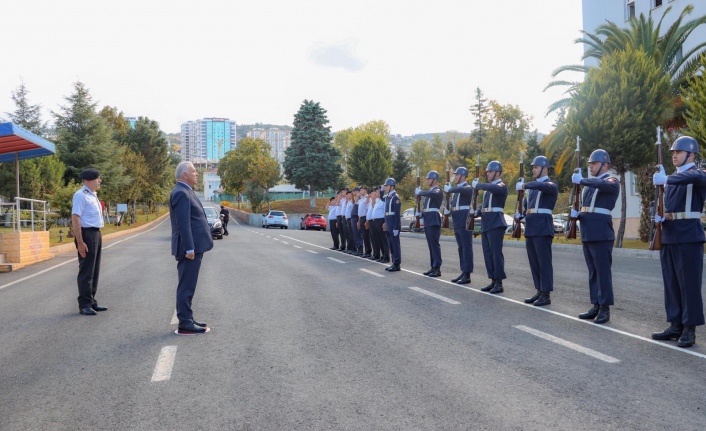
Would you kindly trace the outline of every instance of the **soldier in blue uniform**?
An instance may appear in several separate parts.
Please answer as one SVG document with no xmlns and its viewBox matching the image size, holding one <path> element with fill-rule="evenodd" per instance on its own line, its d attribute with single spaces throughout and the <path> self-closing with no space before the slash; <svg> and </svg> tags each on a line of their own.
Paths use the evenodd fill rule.
<svg viewBox="0 0 706 431">
<path fill-rule="evenodd" d="M 594 323 L 602 324 L 607 322 L 610 318 L 609 306 L 614 304 L 612 280 L 612 250 L 615 237 L 611 212 L 615 206 L 619 194 L 620 188 L 618 179 L 609 176 L 611 160 L 609 155 L 605 150 L 597 149 L 590 154 L 589 161 L 589 171 L 594 178 L 582 178 L 580 167 L 572 176 L 572 182 L 583 186 L 580 212 L 571 209 L 571 217 L 577 217 L 580 222 L 580 229 L 584 255 L 588 268 L 589 278 L 590 300 L 593 305 L 591 309 L 579 315 L 579 319 L 594 319 Z"/>
<path fill-rule="evenodd" d="M 507 228 L 503 212 L 508 193 L 507 187 L 500 178 L 502 173 L 502 164 L 498 161 L 492 161 L 487 164 L 485 175 L 488 183 L 479 183 L 479 178 L 473 179 L 472 186 L 476 191 L 485 190 L 481 208 L 477 210 L 476 215 L 481 214 L 481 228 L 482 244 L 486 269 L 488 276 L 491 280 L 490 284 L 482 288 L 481 291 L 497 294 L 503 292 L 502 280 L 506 278 L 504 267 L 503 244 L 504 234 Z"/>
<path fill-rule="evenodd" d="M 555 206 L 558 194 L 558 185 L 550 180 L 548 175 L 549 161 L 545 156 L 536 156 L 531 164 L 534 181 L 525 183 L 521 177 L 516 185 L 516 190 L 527 190 L 523 205 L 524 214 L 515 214 L 516 220 L 525 219 L 525 229 L 526 247 L 529 263 L 536 292 L 532 297 L 526 298 L 523 302 L 537 306 L 543 306 L 551 304 L 550 293 L 553 289 L 552 245 L 554 234 L 552 212 Z"/>
<path fill-rule="evenodd" d="M 443 194 L 439 186 L 439 172 L 431 170 L 427 175 L 426 179 L 429 190 L 423 191 L 420 186 L 415 189 L 415 195 L 424 197 L 424 201 L 422 207 L 422 213 L 416 213 L 417 216 L 423 217 L 424 223 L 424 231 L 430 253 L 430 259 L 431 265 L 430 269 L 422 274 L 432 277 L 440 277 L 441 273 L 440 268 L 442 264 L 440 241 L 441 229 L 441 218 L 440 211 L 443 200 Z"/>
<path fill-rule="evenodd" d="M 700 219 L 706 196 L 706 172 L 696 168 L 694 161 L 699 149 L 698 142 L 693 138 L 684 136 L 677 139 L 671 147 L 673 164 L 678 169 L 673 175 L 665 176 L 664 167 L 660 165 L 660 172 L 654 174 L 652 182 L 656 185 L 664 185 L 664 215 L 655 217 L 656 222 L 662 223 L 662 247 L 660 251 L 664 289 L 666 316 L 671 326 L 664 331 L 651 334 L 652 338 L 658 340 L 678 340 L 678 346 L 686 348 L 693 346 L 695 342 L 695 326 L 704 325 L 703 302 L 701 292 L 702 286 L 704 232 Z"/>
<path fill-rule="evenodd" d="M 385 202 L 385 221 L 383 226 L 385 230 L 390 253 L 392 258 L 392 265 L 385 269 L 391 272 L 400 271 L 401 259 L 400 238 L 399 236 L 401 224 L 401 201 L 395 190 L 396 182 L 393 178 L 388 178 L 384 184 L 384 189 L 386 193 Z"/>
<path fill-rule="evenodd" d="M 467 168 L 463 167 L 458 167 L 454 173 L 454 183 L 457 184 L 453 187 L 448 182 L 444 187 L 444 191 L 452 194 L 451 199 L 450 210 L 444 209 L 444 214 L 447 216 L 449 211 L 452 219 L 454 234 L 458 247 L 461 274 L 450 281 L 459 284 L 467 284 L 471 282 L 470 275 L 473 271 L 473 262 L 472 235 L 471 231 L 466 230 L 466 222 L 470 208 L 473 192 L 473 188 L 467 183 L 467 179 L 469 172 Z"/>
</svg>

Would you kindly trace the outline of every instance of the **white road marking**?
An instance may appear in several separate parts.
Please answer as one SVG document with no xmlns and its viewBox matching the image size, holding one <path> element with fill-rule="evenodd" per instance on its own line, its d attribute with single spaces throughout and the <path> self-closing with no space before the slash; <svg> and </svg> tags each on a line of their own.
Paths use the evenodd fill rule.
<svg viewBox="0 0 706 431">
<path fill-rule="evenodd" d="M 302 247 L 295 245 L 293 246 L 296 248 L 301 249 Z"/>
<path fill-rule="evenodd" d="M 332 257 L 328 257 L 326 258 L 336 262 L 344 264 L 346 262 Z"/>
<path fill-rule="evenodd" d="M 448 303 L 450 304 L 457 305 L 461 303 L 459 302 L 451 299 L 420 288 L 418 287 L 410 287 L 408 288 L 412 290 L 432 297 Z"/>
<path fill-rule="evenodd" d="M 171 377 L 173 367 L 177 350 L 176 344 L 171 346 L 166 346 L 162 348 L 152 375 L 151 382 L 155 382 L 169 380 Z"/>
<path fill-rule="evenodd" d="M 378 273 L 362 268 L 360 268 L 360 271 L 362 271 L 375 276 L 380 277 L 384 277 L 384 275 Z"/>
<path fill-rule="evenodd" d="M 273 238 L 274 240 L 279 241 L 279 239 L 277 238 Z"/>
<path fill-rule="evenodd" d="M 289 243 L 285 241 L 280 241 L 284 244 L 289 245 Z"/>
<path fill-rule="evenodd" d="M 563 339 L 528 327 L 523 325 L 516 325 L 514 327 L 520 330 L 536 336 L 543 339 L 547 340 L 595 358 L 608 363 L 619 363 L 620 360 L 610 356 L 569 341 Z"/>
<path fill-rule="evenodd" d="M 178 324 L 179 322 L 177 315 L 177 314 L 176 310 L 175 310 L 170 323 L 171 325 Z"/>
<path fill-rule="evenodd" d="M 318 254 L 318 252 L 311 250 L 306 250 L 306 251 L 311 253 L 314 254 Z"/>
</svg>

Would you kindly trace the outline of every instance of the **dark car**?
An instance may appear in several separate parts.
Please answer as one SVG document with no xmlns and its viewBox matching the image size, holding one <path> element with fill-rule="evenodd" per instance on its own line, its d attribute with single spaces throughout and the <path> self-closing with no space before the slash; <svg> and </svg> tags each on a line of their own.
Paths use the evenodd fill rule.
<svg viewBox="0 0 706 431">
<path fill-rule="evenodd" d="M 327 230 L 327 221 L 322 214 L 313 214 L 307 214 L 301 219 L 300 226 L 301 230 L 308 230 L 312 229 L 321 230 Z"/>
<path fill-rule="evenodd" d="M 219 213 L 212 207 L 204 207 L 204 211 L 206 215 L 209 226 L 211 230 L 211 234 L 214 239 L 223 239 L 223 232 L 222 219 Z"/>
</svg>

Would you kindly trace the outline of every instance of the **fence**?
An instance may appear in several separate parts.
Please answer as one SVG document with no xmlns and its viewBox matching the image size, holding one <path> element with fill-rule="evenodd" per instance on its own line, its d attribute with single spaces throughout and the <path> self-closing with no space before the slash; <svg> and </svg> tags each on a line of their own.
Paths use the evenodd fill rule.
<svg viewBox="0 0 706 431">
<path fill-rule="evenodd" d="M 274 193 L 268 193 L 265 202 L 268 198 L 270 201 L 289 200 L 308 199 L 309 197 L 309 192 L 299 192 L 295 193 L 283 192 Z M 222 194 L 217 198 L 213 198 L 219 201 L 226 201 L 236 203 L 239 198 L 235 195 Z M 334 192 L 316 192 L 316 198 L 328 198 L 333 197 L 337 194 Z M 248 198 L 243 194 L 240 196 L 241 202 L 247 202 Z"/>
<path fill-rule="evenodd" d="M 44 231 L 48 229 L 47 222 L 47 205 L 46 201 L 22 198 L 15 197 L 15 203 L 0 202 L 0 210 L 2 214 L 0 221 L 0 226 L 7 228 L 11 227 L 13 232 L 21 232 L 23 228 L 30 228 L 25 230 L 36 231 L 34 230 Z"/>
</svg>

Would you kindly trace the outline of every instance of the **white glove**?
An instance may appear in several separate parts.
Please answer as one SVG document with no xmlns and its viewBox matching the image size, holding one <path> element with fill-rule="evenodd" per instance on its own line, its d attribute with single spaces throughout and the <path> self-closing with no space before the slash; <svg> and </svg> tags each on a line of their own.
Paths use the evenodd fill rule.
<svg viewBox="0 0 706 431">
<path fill-rule="evenodd" d="M 451 187 L 450 183 L 446 183 L 446 184 L 443 189 L 445 193 L 449 191 Z"/>
<path fill-rule="evenodd" d="M 415 195 L 419 195 L 421 191 L 421 187 L 416 187 L 415 190 Z"/>
<path fill-rule="evenodd" d="M 665 173 L 663 165 L 659 165 L 659 172 L 656 172 L 653 176 L 653 185 L 658 186 L 662 186 L 666 184 L 667 177 Z"/>
<path fill-rule="evenodd" d="M 444 215 L 448 215 L 452 212 L 446 208 L 443 209 L 443 213 Z"/>
<path fill-rule="evenodd" d="M 393 236 L 398 236 L 399 234 L 399 230 L 393 230 Z"/>
<path fill-rule="evenodd" d="M 422 213 L 420 212 L 415 212 L 415 216 L 417 217 L 421 217 L 422 215 Z"/>
<path fill-rule="evenodd" d="M 516 184 L 516 190 L 519 191 L 523 190 L 524 180 L 524 178 L 520 178 Z"/>
<path fill-rule="evenodd" d="M 518 212 L 515 213 L 515 218 L 516 220 L 520 220 L 522 217 L 522 215 Z"/>
<path fill-rule="evenodd" d="M 654 220 L 656 224 L 662 223 L 662 222 L 666 220 L 665 217 L 657 215 L 655 215 L 655 220 Z"/>
<path fill-rule="evenodd" d="M 580 213 L 576 210 L 572 208 L 570 211 L 570 217 L 573 218 L 578 218 Z"/>
<path fill-rule="evenodd" d="M 580 183 L 583 178 L 582 179 L 581 169 L 579 168 L 577 168 L 571 178 L 573 184 L 580 184 Z"/>
<path fill-rule="evenodd" d="M 474 187 L 474 190 L 479 182 L 479 180 L 480 179 L 476 178 L 472 181 L 471 185 L 473 189 Z"/>
</svg>

